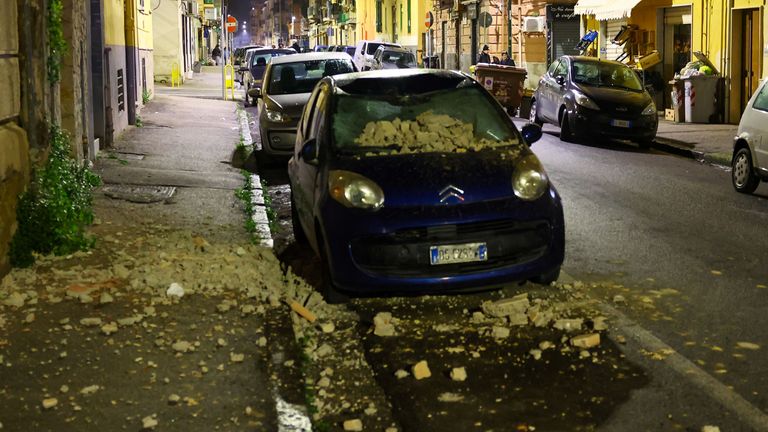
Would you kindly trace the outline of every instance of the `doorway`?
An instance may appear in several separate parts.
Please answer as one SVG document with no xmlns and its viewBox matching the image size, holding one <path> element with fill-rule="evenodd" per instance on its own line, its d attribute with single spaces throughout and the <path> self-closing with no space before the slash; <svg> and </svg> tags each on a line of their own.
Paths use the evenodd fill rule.
<svg viewBox="0 0 768 432">
<path fill-rule="evenodd" d="M 761 8 L 750 8 L 746 9 L 736 9 L 732 11 L 733 38 L 731 47 L 732 57 L 730 74 L 731 80 L 731 95 L 729 103 L 729 122 L 734 124 L 739 122 L 742 112 L 750 98 L 756 89 L 761 76 L 762 64 L 762 37 Z"/>
<path fill-rule="evenodd" d="M 396 6 L 394 5 L 391 7 L 392 17 L 391 21 L 392 25 L 392 42 L 397 42 L 397 23 Z"/>
</svg>

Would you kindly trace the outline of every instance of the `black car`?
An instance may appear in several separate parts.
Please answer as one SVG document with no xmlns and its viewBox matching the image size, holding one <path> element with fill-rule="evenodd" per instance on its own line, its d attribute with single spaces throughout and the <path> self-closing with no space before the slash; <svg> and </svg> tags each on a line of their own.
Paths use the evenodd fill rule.
<svg viewBox="0 0 768 432">
<path fill-rule="evenodd" d="M 531 101 L 530 120 L 537 123 L 549 122 L 561 126 L 561 140 L 572 141 L 577 137 L 594 136 L 631 140 L 636 142 L 642 147 L 648 147 L 656 135 L 658 124 L 656 107 L 650 95 L 645 89 L 636 72 L 623 63 L 582 56 L 563 56 L 551 64 L 548 70 L 542 77 Z"/>
<path fill-rule="evenodd" d="M 263 75 L 272 57 L 276 57 L 285 55 L 296 54 L 295 50 L 291 48 L 265 48 L 254 50 L 249 60 L 249 64 L 244 66 L 245 74 L 243 80 L 243 84 L 245 88 L 244 104 L 247 106 L 251 103 L 251 99 L 261 87 Z"/>
</svg>

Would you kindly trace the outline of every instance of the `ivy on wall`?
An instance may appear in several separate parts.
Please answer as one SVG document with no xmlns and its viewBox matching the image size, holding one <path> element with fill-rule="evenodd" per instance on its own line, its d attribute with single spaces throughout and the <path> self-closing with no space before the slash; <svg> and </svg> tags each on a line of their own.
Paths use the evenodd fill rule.
<svg viewBox="0 0 768 432">
<path fill-rule="evenodd" d="M 59 82 L 61 78 L 61 70 L 62 60 L 68 48 L 64 35 L 62 23 L 63 7 L 62 0 L 48 0 L 47 21 L 48 51 L 47 73 L 49 84 L 53 85 Z"/>
</svg>

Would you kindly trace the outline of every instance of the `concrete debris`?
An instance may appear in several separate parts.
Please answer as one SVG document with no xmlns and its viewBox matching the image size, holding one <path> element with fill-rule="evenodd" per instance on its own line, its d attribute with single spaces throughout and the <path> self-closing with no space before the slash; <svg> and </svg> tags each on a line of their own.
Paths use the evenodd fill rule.
<svg viewBox="0 0 768 432">
<path fill-rule="evenodd" d="M 241 306 L 240 310 L 242 315 L 245 316 L 251 314 L 253 314 L 256 310 L 256 306 L 251 304 L 247 304 L 249 305 L 245 305 Z"/>
<path fill-rule="evenodd" d="M 18 292 L 14 291 L 9 295 L 10 296 L 2 301 L 4 305 L 16 308 L 21 308 L 25 304 L 26 296 Z"/>
<path fill-rule="evenodd" d="M 474 323 L 483 323 L 486 319 L 485 315 L 484 313 L 479 311 L 475 311 L 472 315 L 471 321 Z"/>
<path fill-rule="evenodd" d="M 759 350 L 760 348 L 761 347 L 757 344 L 749 342 L 737 342 L 736 344 L 737 348 L 741 349 L 754 350 Z"/>
<path fill-rule="evenodd" d="M 218 338 L 216 344 L 219 348 L 227 346 L 227 344 L 226 340 L 222 338 Z"/>
<path fill-rule="evenodd" d="M 452 368 L 451 372 L 450 373 L 450 378 L 454 381 L 464 381 L 467 379 L 467 375 L 466 371 L 464 367 L 458 367 L 456 368 Z"/>
<path fill-rule="evenodd" d="M 42 400 L 42 405 L 43 409 L 47 410 L 57 406 L 58 402 L 57 398 L 47 398 Z"/>
<path fill-rule="evenodd" d="M 335 330 L 335 326 L 333 322 L 323 322 L 325 323 L 320 323 L 318 327 L 324 333 L 333 333 Z"/>
<path fill-rule="evenodd" d="M 236 250 L 235 254 L 241 257 L 246 255 L 247 254 L 246 250 L 242 247 L 238 247 Z"/>
<path fill-rule="evenodd" d="M 579 353 L 579 357 L 582 359 L 588 358 L 592 355 L 591 354 L 588 350 L 581 350 Z"/>
<path fill-rule="evenodd" d="M 105 292 L 100 295 L 99 299 L 99 303 L 100 305 L 104 305 L 112 303 L 114 299 L 109 293 Z"/>
<path fill-rule="evenodd" d="M 595 317 L 592 321 L 593 325 L 592 326 L 594 331 L 603 331 L 608 329 L 608 326 L 606 322 L 607 318 L 603 316 Z"/>
<path fill-rule="evenodd" d="M 80 324 L 87 327 L 92 327 L 99 326 L 103 323 L 102 322 L 101 318 L 95 317 L 91 317 L 87 318 L 83 318 L 80 320 Z"/>
<path fill-rule="evenodd" d="M 350 420 L 347 420 L 343 422 L 343 431 L 358 432 L 362 432 L 363 430 L 363 424 L 361 420 L 359 419 L 354 419 Z"/>
<path fill-rule="evenodd" d="M 701 428 L 701 432 L 720 432 L 720 428 L 717 426 L 710 425 L 706 425 Z"/>
<path fill-rule="evenodd" d="M 395 374 L 396 378 L 401 379 L 405 378 L 411 375 L 410 374 L 410 373 L 402 369 L 400 369 L 395 372 Z"/>
<path fill-rule="evenodd" d="M 316 384 L 317 386 L 322 388 L 326 388 L 330 386 L 330 380 L 326 375 L 318 380 Z"/>
<path fill-rule="evenodd" d="M 497 326 L 493 326 L 491 332 L 491 336 L 495 339 L 504 339 L 509 337 L 510 335 L 510 329 L 505 327 Z"/>
<path fill-rule="evenodd" d="M 378 411 L 374 404 L 372 403 L 371 402 L 367 408 L 365 408 L 364 413 L 369 416 L 371 416 L 375 415 Z"/>
<path fill-rule="evenodd" d="M 117 332 L 118 330 L 118 326 L 116 322 L 110 322 L 110 323 L 103 325 L 101 328 L 102 333 L 106 335 L 110 335 Z"/>
<path fill-rule="evenodd" d="M 174 297 L 181 298 L 184 296 L 185 292 L 183 287 L 179 284 L 175 282 L 172 282 L 166 292 L 166 296 L 170 297 Z"/>
<path fill-rule="evenodd" d="M 575 347 L 587 349 L 600 345 L 600 333 L 592 333 L 590 334 L 584 334 L 573 337 L 570 341 L 571 345 Z"/>
<path fill-rule="evenodd" d="M 427 360 L 423 360 L 413 365 L 411 371 L 415 379 L 419 380 L 431 377 L 431 372 L 428 365 Z"/>
<path fill-rule="evenodd" d="M 524 313 L 513 313 L 508 316 L 509 325 L 514 326 L 523 326 L 528 324 L 528 316 Z"/>
<path fill-rule="evenodd" d="M 521 294 L 511 298 L 503 299 L 493 302 L 484 302 L 481 306 L 485 314 L 497 318 L 506 317 L 514 314 L 517 315 L 525 315 L 526 310 L 530 307 L 530 304 L 527 293 Z"/>
<path fill-rule="evenodd" d="M 257 345 L 260 347 L 265 347 L 267 344 L 267 338 L 263 336 L 261 336 L 257 341 Z"/>
<path fill-rule="evenodd" d="M 329 355 L 333 353 L 334 350 L 332 346 L 328 344 L 322 344 L 315 352 L 316 355 L 321 358 Z"/>
<path fill-rule="evenodd" d="M 234 363 L 239 363 L 244 361 L 245 355 L 241 353 L 230 353 L 230 360 Z"/>
<path fill-rule="evenodd" d="M 181 399 L 181 398 L 179 395 L 175 394 L 171 394 L 168 398 L 168 400 L 167 400 L 170 405 L 175 405 L 179 403 Z"/>
<path fill-rule="evenodd" d="M 464 400 L 464 396 L 461 395 L 456 393 L 448 392 L 447 392 L 440 394 L 438 397 L 438 401 L 447 403 L 460 402 Z"/>
<path fill-rule="evenodd" d="M 147 306 L 143 308 L 143 312 L 145 316 L 149 317 L 153 317 L 156 316 L 156 311 L 155 307 L 151 306 Z"/>
<path fill-rule="evenodd" d="M 35 318 L 35 314 L 33 313 L 28 313 L 24 319 L 24 322 L 29 324 L 30 323 L 34 322 Z"/>
<path fill-rule="evenodd" d="M 391 312 L 380 312 L 375 315 L 373 322 L 374 322 L 374 334 L 378 336 L 383 337 L 393 336 L 396 334 L 395 325 L 400 323 L 398 319 L 393 318 Z"/>
<path fill-rule="evenodd" d="M 90 395 L 94 393 L 102 388 L 98 385 L 92 385 L 83 388 L 80 390 L 80 394 L 85 395 Z"/>
<path fill-rule="evenodd" d="M 457 325 L 453 324 L 437 324 L 432 326 L 433 330 L 440 333 L 451 332 L 453 332 L 460 329 L 461 328 Z"/>
<path fill-rule="evenodd" d="M 190 342 L 182 340 L 179 340 L 172 344 L 172 349 L 173 349 L 178 352 L 185 353 L 190 351 L 194 351 L 194 346 Z"/>
<path fill-rule="evenodd" d="M 153 414 L 152 416 L 148 416 L 143 418 L 142 421 L 142 429 L 147 430 L 153 430 L 159 424 L 157 420 Z"/>
<path fill-rule="evenodd" d="M 299 315 L 304 318 L 311 323 L 313 323 L 317 320 L 317 316 L 312 312 L 306 308 L 295 301 L 289 301 L 289 305 L 291 309 Z"/>
<path fill-rule="evenodd" d="M 616 303 L 626 303 L 626 299 L 624 296 L 620 295 L 615 295 L 613 298 L 613 302 Z"/>
<path fill-rule="evenodd" d="M 616 342 L 620 344 L 626 344 L 626 337 L 622 335 L 616 335 L 615 338 Z"/>
<path fill-rule="evenodd" d="M 542 350 L 538 349 L 531 349 L 529 352 L 529 354 L 535 359 L 533 360 L 538 360 L 541 358 L 542 354 Z"/>
<path fill-rule="evenodd" d="M 555 344 L 549 341 L 541 341 L 538 346 L 540 350 L 544 351 L 548 349 L 553 349 L 555 348 Z"/>
<path fill-rule="evenodd" d="M 534 305 L 529 308 L 526 312 L 527 317 L 530 321 L 535 327 L 546 327 L 553 319 L 554 315 L 551 311 L 547 310 L 542 310 L 540 305 Z"/>
<path fill-rule="evenodd" d="M 65 385 L 62 385 L 59 390 L 62 393 L 67 393 L 69 390 L 69 386 Z"/>
<path fill-rule="evenodd" d="M 555 321 L 554 326 L 555 329 L 562 330 L 570 332 L 571 331 L 576 331 L 581 329 L 583 323 L 583 319 L 579 318 L 573 319 L 559 319 Z"/>
</svg>

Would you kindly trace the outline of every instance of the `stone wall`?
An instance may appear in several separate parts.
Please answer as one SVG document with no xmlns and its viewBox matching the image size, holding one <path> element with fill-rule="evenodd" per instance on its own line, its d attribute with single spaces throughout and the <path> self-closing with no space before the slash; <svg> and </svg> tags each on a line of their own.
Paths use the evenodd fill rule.
<svg viewBox="0 0 768 432">
<path fill-rule="evenodd" d="M 19 127 L 21 108 L 21 78 L 19 66 L 19 53 L 18 14 L 17 3 L 3 0 L 0 4 L 0 277 L 9 270 L 8 253 L 10 241 L 16 228 L 16 211 L 17 197 L 24 189 L 29 177 L 29 147 L 25 131 Z"/>
<path fill-rule="evenodd" d="M 75 156 L 80 160 L 86 157 L 92 160 L 96 157 L 89 153 L 89 142 L 93 133 L 89 133 L 90 121 L 89 91 L 88 74 L 89 67 L 88 36 L 88 4 L 81 0 L 63 0 L 64 9 L 63 26 L 65 40 L 70 41 L 68 51 L 62 60 L 61 94 L 62 128 L 69 132 Z"/>
</svg>

